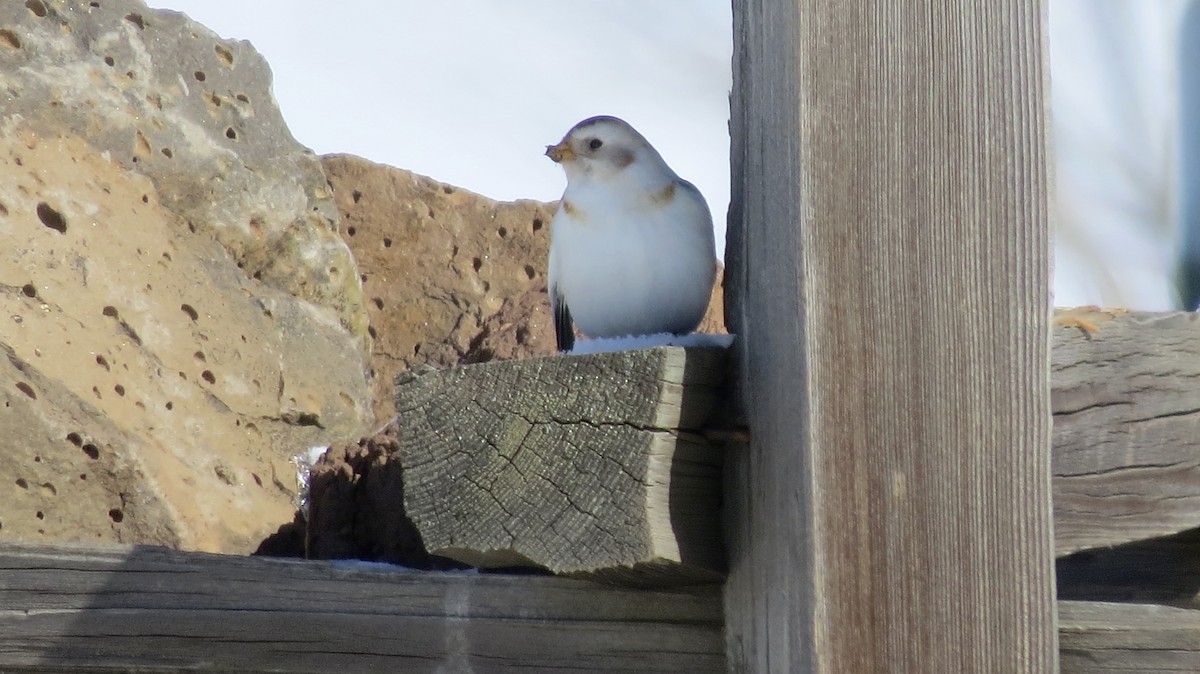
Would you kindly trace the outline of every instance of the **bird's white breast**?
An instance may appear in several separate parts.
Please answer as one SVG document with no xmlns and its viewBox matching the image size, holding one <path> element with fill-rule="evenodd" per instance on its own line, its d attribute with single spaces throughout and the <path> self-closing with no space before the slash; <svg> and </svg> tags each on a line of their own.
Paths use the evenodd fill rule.
<svg viewBox="0 0 1200 674">
<path fill-rule="evenodd" d="M 671 199 L 654 200 L 645 193 L 633 195 L 614 194 L 609 185 L 569 188 L 558 211 L 552 224 L 550 284 L 556 284 L 577 325 L 588 337 L 616 337 L 667 332 L 691 332 L 701 320 L 709 300 L 715 269 L 715 257 L 711 218 L 701 196 L 690 185 L 675 183 Z"/>
</svg>

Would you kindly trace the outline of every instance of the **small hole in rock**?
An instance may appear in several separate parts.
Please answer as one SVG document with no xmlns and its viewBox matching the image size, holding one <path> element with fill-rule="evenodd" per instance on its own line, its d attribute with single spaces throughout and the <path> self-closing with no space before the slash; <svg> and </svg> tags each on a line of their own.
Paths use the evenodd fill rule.
<svg viewBox="0 0 1200 674">
<path fill-rule="evenodd" d="M 356 235 L 356 228 L 352 226 L 347 228 L 347 234 L 352 237 Z"/>
<path fill-rule="evenodd" d="M 240 93 L 235 96 L 235 98 L 239 101 L 245 103 L 249 103 L 249 98 L 244 94 Z"/>
<path fill-rule="evenodd" d="M 210 95 L 209 99 L 212 104 L 216 107 L 220 107 L 222 105 L 222 101 L 218 95 L 214 93 L 214 94 Z"/>
<path fill-rule="evenodd" d="M 201 351 L 197 351 L 193 354 L 195 359 L 201 362 L 205 362 L 206 360 L 205 354 Z"/>
<path fill-rule="evenodd" d="M 389 248 L 391 247 L 393 242 L 391 238 L 384 238 L 383 240 L 383 244 L 385 248 Z"/>
<path fill-rule="evenodd" d="M 526 275 L 528 279 L 533 280 L 536 274 L 536 271 L 533 266 L 529 265 L 525 265 L 524 270 Z"/>
<path fill-rule="evenodd" d="M 498 228 L 497 233 L 501 238 L 505 238 L 507 235 L 507 230 L 505 227 L 502 227 Z"/>
<path fill-rule="evenodd" d="M 161 148 L 161 153 L 168 158 L 173 158 L 173 153 L 171 149 L 167 147 Z"/>
<path fill-rule="evenodd" d="M 228 66 L 232 66 L 234 61 L 233 55 L 231 51 L 221 45 L 214 45 L 214 50 L 221 61 Z"/>
<path fill-rule="evenodd" d="M 78 475 L 80 480 L 85 480 L 85 482 L 88 478 L 86 473 L 82 473 Z"/>
<path fill-rule="evenodd" d="M 148 195 L 142 195 L 141 200 L 144 204 L 148 204 L 149 200 Z"/>
<path fill-rule="evenodd" d="M 481 269 L 482 265 L 482 260 L 478 257 L 474 257 L 472 260 L 472 265 L 473 269 L 477 272 Z"/>
<path fill-rule="evenodd" d="M 95 460 L 99 460 L 100 453 L 98 447 L 93 444 L 89 443 L 82 446 L 82 450 L 90 459 Z"/>
<path fill-rule="evenodd" d="M 101 355 L 97 355 L 96 360 L 97 364 L 104 368 L 107 372 L 111 369 L 106 359 Z"/>
<path fill-rule="evenodd" d="M 261 487 L 263 484 L 262 479 L 257 474 L 253 473 L 251 473 L 252 477 L 257 485 Z"/>
<path fill-rule="evenodd" d="M 204 380 L 210 384 L 215 384 L 215 376 L 210 370 L 204 370 L 201 375 Z"/>
<path fill-rule="evenodd" d="M 115 509 L 110 509 L 108 513 L 111 520 L 115 523 L 119 523 L 123 521 L 124 516 L 123 512 L 119 509 L 113 508 Z"/>
<path fill-rule="evenodd" d="M 16 49 L 20 49 L 22 45 L 18 35 L 14 31 L 7 29 L 0 29 L 0 42 L 2 42 L 11 48 Z"/>
<path fill-rule="evenodd" d="M 143 18 L 140 14 L 132 13 L 125 16 L 124 18 L 139 27 L 139 29 L 145 29 L 146 25 Z"/>
<path fill-rule="evenodd" d="M 373 339 L 377 339 L 377 333 L 376 329 L 372 326 L 368 326 L 368 332 L 371 338 Z"/>
<path fill-rule="evenodd" d="M 44 3 L 39 0 L 26 0 L 25 5 L 27 9 L 28 9 L 39 18 L 44 18 L 47 14 L 47 9 Z"/>
<path fill-rule="evenodd" d="M 114 386 L 114 390 L 118 395 L 123 397 L 125 394 L 125 389 L 122 384 L 117 384 Z"/>
<path fill-rule="evenodd" d="M 377 309 L 382 310 L 384 306 L 384 303 L 381 298 L 375 297 L 377 298 L 372 298 L 372 302 Z"/>
<path fill-rule="evenodd" d="M 28 297 L 33 298 L 37 296 L 36 288 L 31 284 L 25 284 L 22 288 L 22 293 Z"/>
<path fill-rule="evenodd" d="M 238 136 L 237 132 L 231 127 L 228 127 L 225 132 L 225 136 L 229 139 L 236 140 Z"/>
<path fill-rule="evenodd" d="M 416 356 L 420 355 L 421 349 L 421 345 L 422 344 L 418 343 L 414 345 L 413 351 L 413 355 Z"/>
<path fill-rule="evenodd" d="M 42 460 L 41 456 L 35 455 L 34 460 L 36 463 L 40 463 Z"/>
<path fill-rule="evenodd" d="M 40 520 L 44 520 L 45 516 L 43 511 L 37 511 L 36 514 L 36 518 Z"/>
<path fill-rule="evenodd" d="M 15 387 L 28 397 L 35 400 L 38 398 L 34 390 L 28 383 L 24 382 L 17 382 Z"/>
<path fill-rule="evenodd" d="M 67 229 L 67 224 L 65 218 L 57 211 L 44 202 L 40 202 L 36 208 L 37 215 L 41 221 L 45 226 L 61 233 L 65 233 Z"/>
<path fill-rule="evenodd" d="M 180 308 L 186 314 L 187 314 L 192 321 L 198 321 L 198 312 L 194 308 L 187 304 L 182 304 Z"/>
<path fill-rule="evenodd" d="M 68 441 L 78 447 L 82 447 L 82 438 L 80 434 L 76 432 L 71 432 L 65 437 Z"/>
<path fill-rule="evenodd" d="M 353 202 L 357 204 L 363 196 L 361 192 L 355 189 L 352 193 L 352 198 Z"/>
<path fill-rule="evenodd" d="M 103 60 L 104 60 L 105 64 L 111 67 L 115 65 L 115 60 L 110 56 L 105 56 Z"/>
<path fill-rule="evenodd" d="M 443 193 L 449 195 L 454 193 L 455 189 L 448 185 L 443 185 L 442 188 Z"/>
<path fill-rule="evenodd" d="M 194 76 L 197 81 L 203 82 L 206 80 L 206 76 L 204 72 L 199 70 L 194 72 Z"/>
<path fill-rule="evenodd" d="M 535 218 L 532 222 L 532 231 L 537 232 L 542 229 L 544 225 L 543 220 L 539 218 Z"/>
<path fill-rule="evenodd" d="M 106 306 L 102 309 L 102 314 L 107 317 L 113 318 L 117 318 L 119 316 L 118 312 L 115 307 L 110 305 Z"/>
<path fill-rule="evenodd" d="M 28 489 L 28 485 L 27 481 L 23 478 L 19 478 L 14 482 L 17 486 L 23 489 Z"/>
<path fill-rule="evenodd" d="M 165 409 L 169 411 L 173 410 L 173 402 L 168 401 L 165 405 Z"/>
</svg>

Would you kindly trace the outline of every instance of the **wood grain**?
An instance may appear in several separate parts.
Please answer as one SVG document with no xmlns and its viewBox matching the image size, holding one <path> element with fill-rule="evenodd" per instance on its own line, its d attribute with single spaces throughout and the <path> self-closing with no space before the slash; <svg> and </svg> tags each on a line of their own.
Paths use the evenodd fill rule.
<svg viewBox="0 0 1200 674">
<path fill-rule="evenodd" d="M 723 453 L 700 433 L 714 422 L 725 394 L 726 352 L 721 348 L 669 348 L 481 364 L 399 377 L 396 388 L 405 507 L 430 552 L 482 567 L 538 565 L 558 573 L 597 574 L 624 582 L 653 583 L 720 582 L 726 565 L 719 517 Z"/>
<path fill-rule="evenodd" d="M 746 452 L 731 453 L 732 560 L 727 594 L 728 652 L 733 670 L 761 672 L 1040 672 L 1056 668 L 1050 497 L 1048 184 L 1046 124 L 1045 5 L 1037 0 L 964 3 L 948 0 L 860 4 L 758 0 L 734 3 L 734 80 L 731 105 L 732 195 L 727 252 L 727 323 L 739 336 L 738 381 L 753 440 Z"/>
<path fill-rule="evenodd" d="M 545 577 L 406 572 L 395 567 L 359 566 L 174 552 L 159 548 L 127 547 L 105 551 L 61 548 L 22 548 L 0 544 L 0 670 L 93 672 L 118 670 L 276 672 L 481 672 L 582 671 L 723 672 L 721 598 L 717 589 L 679 593 L 623 590 L 587 582 Z"/>
<path fill-rule="evenodd" d="M 1200 527 L 1200 313 L 1141 313 L 1078 309 L 1057 312 L 1053 337 L 1053 373 L 1054 447 L 1053 452 L 1055 533 L 1058 556 L 1085 549 L 1105 547 Z"/>
<path fill-rule="evenodd" d="M 1059 605 L 1061 655 L 1061 674 L 1175 673 L 1188 674 L 1200 671 L 1200 611 L 1155 605 L 1062 601 Z"/>
</svg>

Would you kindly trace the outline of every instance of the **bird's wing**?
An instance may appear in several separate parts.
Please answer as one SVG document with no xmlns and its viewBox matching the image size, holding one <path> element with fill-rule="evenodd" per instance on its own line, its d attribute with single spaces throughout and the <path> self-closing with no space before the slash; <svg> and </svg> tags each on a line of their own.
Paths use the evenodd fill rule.
<svg viewBox="0 0 1200 674">
<path fill-rule="evenodd" d="M 550 300 L 554 322 L 557 346 L 558 352 L 568 352 L 573 348 L 575 339 L 572 319 L 569 308 L 559 292 L 557 285 L 550 288 Z"/>
<path fill-rule="evenodd" d="M 549 254 L 548 265 L 548 291 L 556 335 L 557 351 L 562 352 L 570 351 L 574 345 L 574 334 L 573 323 L 569 309 L 559 287 L 558 280 L 560 273 L 559 267 L 561 263 L 560 256 L 556 248 L 556 240 L 552 238 Z M 561 209 L 551 227 L 557 229 L 556 225 L 561 215 Z"/>
</svg>

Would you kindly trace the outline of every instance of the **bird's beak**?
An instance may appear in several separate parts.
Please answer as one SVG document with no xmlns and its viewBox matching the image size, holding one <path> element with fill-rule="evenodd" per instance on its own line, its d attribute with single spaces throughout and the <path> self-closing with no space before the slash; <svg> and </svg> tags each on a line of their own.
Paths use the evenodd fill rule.
<svg viewBox="0 0 1200 674">
<path fill-rule="evenodd" d="M 558 144 L 547 147 L 545 154 L 547 156 L 557 163 L 561 163 L 565 161 L 570 161 L 575 159 L 575 153 L 565 139 Z"/>
</svg>

